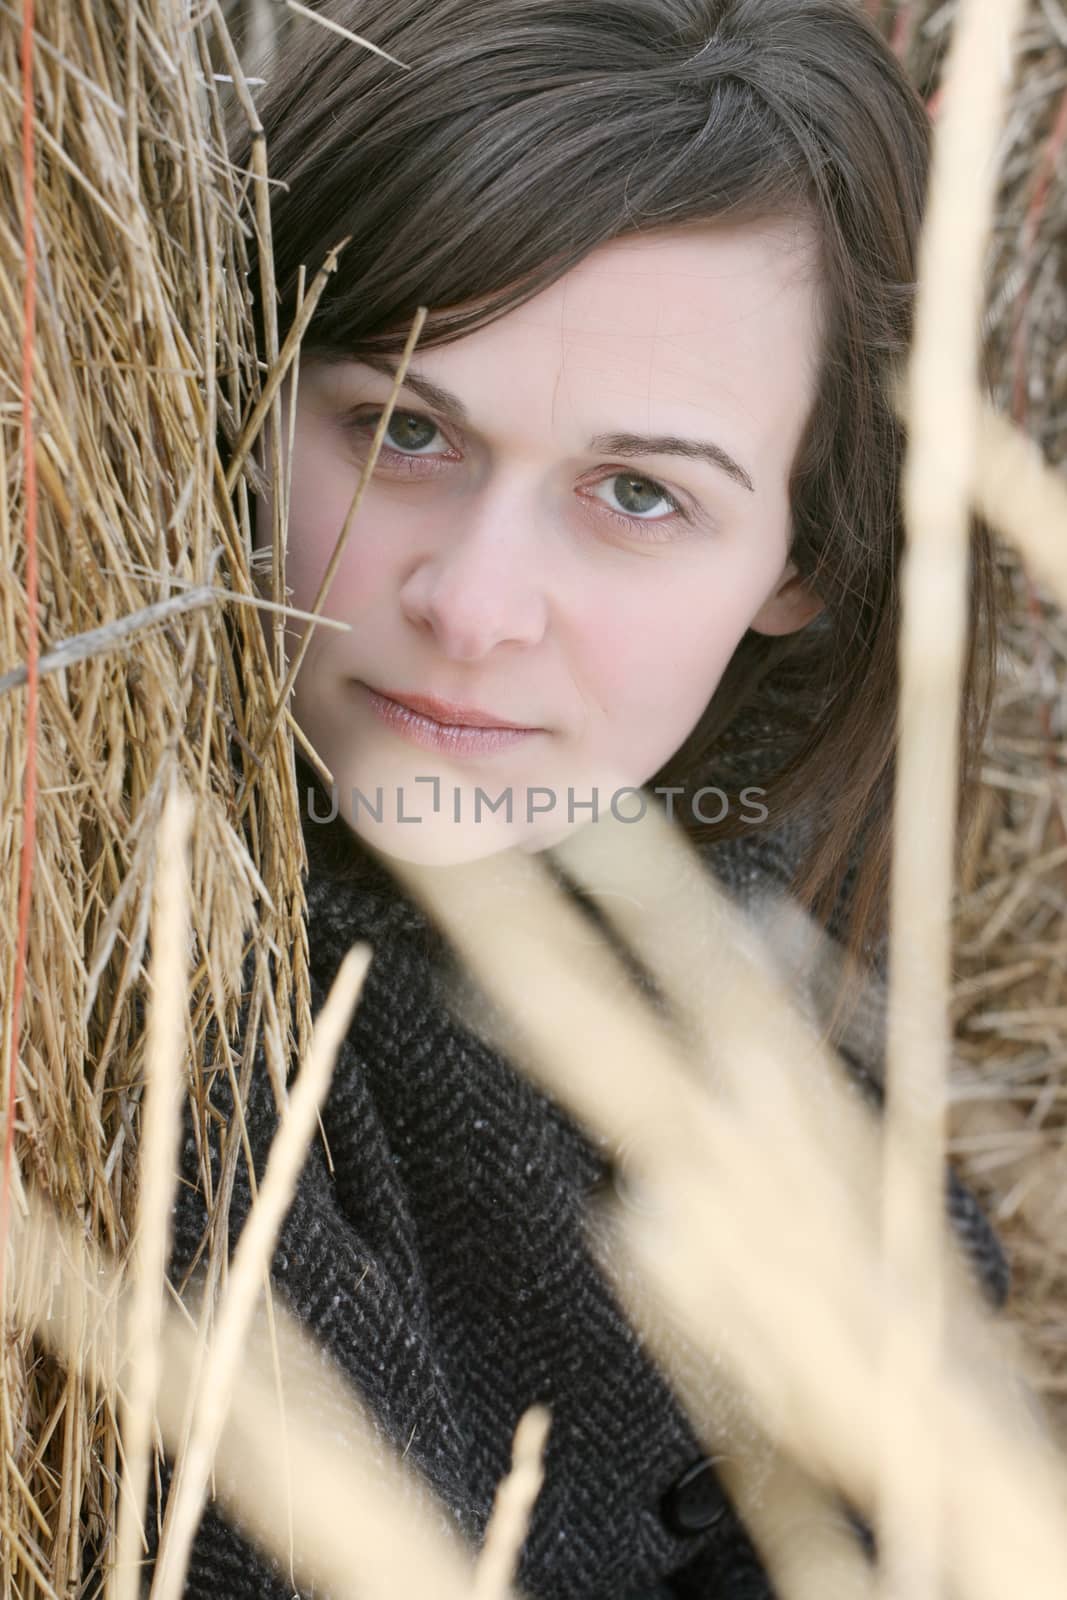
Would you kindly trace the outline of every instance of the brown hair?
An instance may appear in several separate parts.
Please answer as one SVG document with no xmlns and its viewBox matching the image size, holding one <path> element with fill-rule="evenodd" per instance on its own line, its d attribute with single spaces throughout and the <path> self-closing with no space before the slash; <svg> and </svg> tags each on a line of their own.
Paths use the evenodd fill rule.
<svg viewBox="0 0 1067 1600">
<path fill-rule="evenodd" d="M 328 0 L 317 9 L 404 62 L 406 70 L 311 22 L 294 28 L 257 101 L 267 140 L 281 337 L 291 323 L 300 264 L 312 275 L 333 243 L 353 236 L 304 336 L 303 356 L 342 360 L 363 352 L 398 353 L 419 304 L 432 308 L 421 345 L 449 342 L 542 290 L 602 243 L 643 228 L 795 215 L 814 225 L 825 337 L 814 405 L 791 471 L 792 558 L 825 604 L 822 614 L 798 633 L 772 638 L 748 631 L 697 728 L 653 782 L 758 777 L 773 821 L 804 811 L 815 831 L 793 891 L 824 920 L 834 911 L 856 956 L 875 956 L 885 929 L 895 739 L 903 433 L 892 408 L 891 383 L 909 346 L 930 137 L 928 114 L 895 57 L 853 0 L 429 0 Z M 991 698 L 995 574 L 988 530 L 974 522 L 970 622 L 963 704 L 962 823 Z M 751 827 L 733 809 L 715 829 L 686 820 L 698 839 Z M 238 113 L 229 142 L 235 160 L 247 165 L 250 139 Z M 262 350 L 261 307 L 253 305 Z"/>
</svg>

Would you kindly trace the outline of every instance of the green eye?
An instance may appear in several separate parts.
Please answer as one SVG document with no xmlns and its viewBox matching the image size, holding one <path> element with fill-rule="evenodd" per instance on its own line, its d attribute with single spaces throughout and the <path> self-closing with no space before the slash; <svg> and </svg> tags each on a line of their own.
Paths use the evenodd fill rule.
<svg viewBox="0 0 1067 1600">
<path fill-rule="evenodd" d="M 665 520 L 682 510 L 678 502 L 659 482 L 628 472 L 617 472 L 596 485 L 592 493 L 617 515 L 621 514 L 635 521 L 657 522 Z"/>
<path fill-rule="evenodd" d="M 426 450 L 428 446 L 432 444 L 439 432 L 435 424 L 429 420 L 416 414 L 393 411 L 385 438 L 394 447 L 400 450 L 418 452 Z"/>
<path fill-rule="evenodd" d="M 610 481 L 618 506 L 630 515 L 643 516 L 663 505 L 675 510 L 675 503 L 655 481 L 620 473 Z"/>
</svg>

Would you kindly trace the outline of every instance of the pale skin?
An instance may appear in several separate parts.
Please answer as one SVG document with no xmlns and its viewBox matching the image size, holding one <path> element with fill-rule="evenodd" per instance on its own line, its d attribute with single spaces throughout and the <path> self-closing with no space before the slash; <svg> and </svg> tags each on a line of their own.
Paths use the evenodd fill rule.
<svg viewBox="0 0 1067 1600">
<path fill-rule="evenodd" d="M 296 682 L 293 714 L 331 772 L 341 812 L 374 846 L 407 859 L 455 863 L 507 848 L 541 849 L 591 817 L 588 808 L 568 817 L 568 799 L 645 783 L 682 743 L 701 716 L 746 628 L 777 635 L 803 627 L 821 608 L 789 558 L 788 476 L 813 397 L 819 333 L 808 237 L 799 223 L 780 222 L 652 232 L 604 245 L 530 302 L 453 344 L 416 351 L 410 371 L 462 402 L 462 422 L 409 385 L 402 388 L 383 451 L 323 610 L 352 631 L 316 630 Z M 377 418 L 392 386 L 388 375 L 354 360 L 333 367 L 307 362 L 299 375 L 286 570 L 292 605 L 309 609 L 345 518 Z M 430 750 L 376 712 L 370 690 L 433 697 L 536 729 L 495 750 Z M 513 817 L 474 806 L 476 787 L 493 797 L 510 790 Z M 258 504 L 258 543 L 269 541 L 270 502 Z M 352 795 L 357 789 L 372 802 L 383 789 L 381 823 Z M 678 454 L 670 440 L 699 448 Z M 657 441 L 647 454 L 637 436 Z"/>
</svg>

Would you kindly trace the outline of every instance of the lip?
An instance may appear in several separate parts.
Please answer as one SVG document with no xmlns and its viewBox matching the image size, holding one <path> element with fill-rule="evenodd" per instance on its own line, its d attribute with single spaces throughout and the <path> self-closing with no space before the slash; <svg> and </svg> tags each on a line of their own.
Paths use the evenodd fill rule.
<svg viewBox="0 0 1067 1600">
<path fill-rule="evenodd" d="M 369 685 L 353 680 L 363 691 L 371 711 L 390 730 L 419 748 L 455 757 L 482 756 L 513 747 L 546 730 L 507 722 L 474 708 L 458 707 L 429 696 L 406 695 L 400 698 L 372 689 Z"/>
<path fill-rule="evenodd" d="M 484 728 L 498 728 L 531 732 L 540 730 L 525 724 L 519 724 L 473 707 L 466 707 L 439 699 L 433 696 L 402 694 L 381 690 L 370 690 L 379 696 L 445 726 Z"/>
</svg>

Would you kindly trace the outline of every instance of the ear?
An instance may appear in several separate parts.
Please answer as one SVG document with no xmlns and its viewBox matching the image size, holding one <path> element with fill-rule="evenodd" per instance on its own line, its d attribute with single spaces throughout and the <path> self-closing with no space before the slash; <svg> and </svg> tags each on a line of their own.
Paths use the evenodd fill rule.
<svg viewBox="0 0 1067 1600">
<path fill-rule="evenodd" d="M 749 625 L 752 630 L 771 636 L 781 636 L 801 629 L 823 609 L 823 603 L 797 571 L 793 563 L 789 561 L 776 588 L 759 609 Z"/>
</svg>

